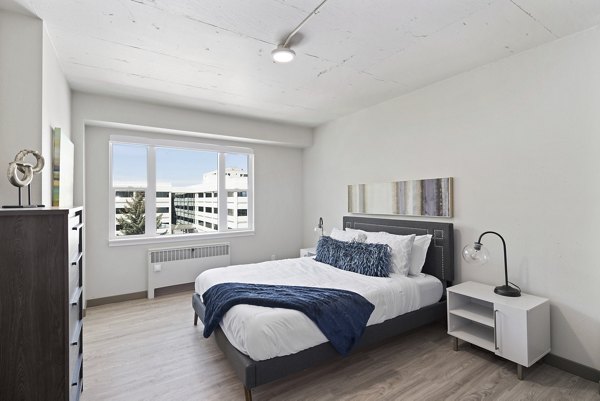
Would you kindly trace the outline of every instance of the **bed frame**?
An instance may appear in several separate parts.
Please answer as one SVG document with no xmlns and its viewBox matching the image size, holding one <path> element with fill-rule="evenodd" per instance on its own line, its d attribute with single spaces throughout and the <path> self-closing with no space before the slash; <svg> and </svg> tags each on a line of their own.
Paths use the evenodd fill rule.
<svg viewBox="0 0 600 401">
<path fill-rule="evenodd" d="M 431 234 L 433 238 L 428 250 L 423 272 L 435 276 L 441 280 L 444 286 L 444 294 L 441 300 L 437 303 L 383 322 L 367 327 L 362 338 L 351 354 L 366 348 L 370 348 L 388 339 L 421 326 L 446 319 L 446 287 L 450 285 L 454 279 L 454 257 L 453 224 L 440 222 L 412 221 L 351 216 L 344 216 L 343 227 L 377 232 L 382 231 L 402 235 L 414 234 L 418 235 Z M 329 342 L 289 355 L 261 361 L 255 361 L 235 348 L 228 340 L 219 325 L 213 332 L 214 338 L 243 384 L 246 401 L 252 401 L 251 389 L 258 386 L 324 363 L 342 359 Z M 204 319 L 205 308 L 198 294 L 194 294 L 192 300 L 194 311 L 194 325 L 197 325 L 198 318 Z"/>
</svg>

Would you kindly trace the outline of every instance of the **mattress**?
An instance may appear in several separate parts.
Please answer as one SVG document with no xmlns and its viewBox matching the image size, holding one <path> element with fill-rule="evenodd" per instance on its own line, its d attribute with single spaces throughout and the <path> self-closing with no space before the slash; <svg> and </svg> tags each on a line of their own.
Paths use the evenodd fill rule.
<svg viewBox="0 0 600 401">
<path fill-rule="evenodd" d="M 195 291 L 201 295 L 213 285 L 226 282 L 254 283 L 307 286 L 350 290 L 363 296 L 375 306 L 367 325 L 372 325 L 438 302 L 443 295 L 443 285 L 437 278 L 424 274 L 408 277 L 394 273 L 388 278 L 370 277 L 338 269 L 310 258 L 299 258 L 232 266 L 207 270 L 198 276 L 195 282 Z M 295 310 L 247 305 L 236 305 L 226 313 L 220 325 L 229 342 L 240 351 L 256 361 L 293 354 L 328 341 L 315 324 L 304 314 Z"/>
</svg>

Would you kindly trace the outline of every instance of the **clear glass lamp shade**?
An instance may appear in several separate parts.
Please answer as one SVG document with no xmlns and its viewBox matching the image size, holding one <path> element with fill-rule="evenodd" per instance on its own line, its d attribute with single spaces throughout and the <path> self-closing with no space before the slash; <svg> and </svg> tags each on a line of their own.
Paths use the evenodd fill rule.
<svg viewBox="0 0 600 401">
<path fill-rule="evenodd" d="M 484 264 L 488 262 L 490 258 L 490 254 L 486 247 L 480 244 L 474 243 L 465 246 L 462 251 L 462 256 L 464 260 L 468 263 L 473 264 Z"/>
</svg>

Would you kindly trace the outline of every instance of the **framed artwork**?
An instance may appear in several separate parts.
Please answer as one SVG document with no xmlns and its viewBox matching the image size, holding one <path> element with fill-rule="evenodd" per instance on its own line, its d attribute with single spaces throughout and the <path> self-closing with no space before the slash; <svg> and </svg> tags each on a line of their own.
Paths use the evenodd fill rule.
<svg viewBox="0 0 600 401">
<path fill-rule="evenodd" d="M 60 128 L 54 128 L 53 132 L 52 161 L 52 206 L 59 207 L 73 207 L 73 186 L 74 164 L 74 145 L 65 134 L 62 133 Z"/>
<path fill-rule="evenodd" d="M 402 215 L 411 216 L 446 217 L 452 217 L 453 177 L 429 179 L 402 181 L 386 183 L 357 184 L 348 186 L 348 212 L 353 213 Z"/>
</svg>

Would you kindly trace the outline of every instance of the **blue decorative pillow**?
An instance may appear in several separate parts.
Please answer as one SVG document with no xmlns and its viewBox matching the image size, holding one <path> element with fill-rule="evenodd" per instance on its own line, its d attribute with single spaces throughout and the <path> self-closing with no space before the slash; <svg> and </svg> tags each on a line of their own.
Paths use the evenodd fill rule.
<svg viewBox="0 0 600 401">
<path fill-rule="evenodd" d="M 389 245 L 372 243 L 349 242 L 339 241 L 327 236 L 322 236 L 319 241 L 317 246 L 315 260 L 344 270 L 375 277 L 389 277 L 389 271 L 391 264 L 391 249 Z"/>
</svg>

